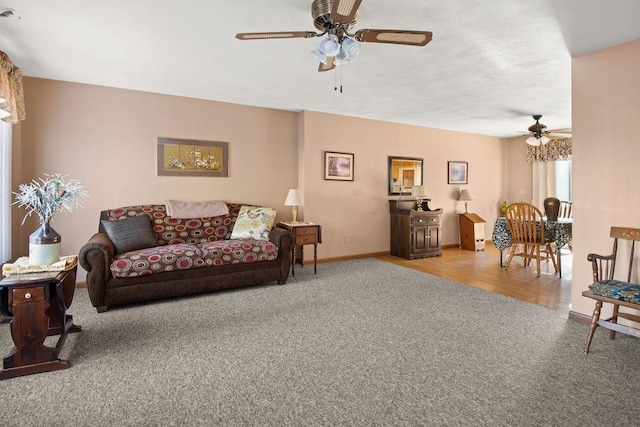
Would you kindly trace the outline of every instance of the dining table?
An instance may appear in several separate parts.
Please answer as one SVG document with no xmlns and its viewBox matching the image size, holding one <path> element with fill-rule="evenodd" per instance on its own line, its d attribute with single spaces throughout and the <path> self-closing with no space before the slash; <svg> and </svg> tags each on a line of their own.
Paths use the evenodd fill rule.
<svg viewBox="0 0 640 427">
<path fill-rule="evenodd" d="M 549 241 L 555 242 L 555 249 L 558 267 L 559 277 L 562 277 L 561 260 L 561 248 L 568 244 L 572 239 L 572 218 L 560 218 L 555 221 L 544 220 L 545 238 Z M 498 217 L 494 226 L 492 237 L 494 245 L 500 252 L 500 266 L 503 266 L 503 250 L 513 246 L 512 235 L 505 217 Z"/>
</svg>

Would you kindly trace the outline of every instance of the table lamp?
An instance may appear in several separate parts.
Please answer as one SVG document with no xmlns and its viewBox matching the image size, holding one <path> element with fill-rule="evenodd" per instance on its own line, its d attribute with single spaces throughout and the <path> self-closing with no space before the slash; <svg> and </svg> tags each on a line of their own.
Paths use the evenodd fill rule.
<svg viewBox="0 0 640 427">
<path fill-rule="evenodd" d="M 465 203 L 465 213 L 467 213 L 468 212 L 467 207 L 467 202 L 473 200 L 473 199 L 467 189 L 462 189 L 459 195 L 458 201 L 464 201 Z"/>
<path fill-rule="evenodd" d="M 303 201 L 300 193 L 298 189 L 290 189 L 284 203 L 285 206 L 292 206 L 292 210 L 293 218 L 292 222 L 297 224 L 297 207 L 303 205 Z"/>
<path fill-rule="evenodd" d="M 423 211 L 422 204 L 423 198 L 427 197 L 426 196 L 426 189 L 424 186 L 420 185 L 414 185 L 413 187 L 412 185 L 412 190 L 411 195 L 416 198 L 416 210 L 419 211 Z"/>
</svg>

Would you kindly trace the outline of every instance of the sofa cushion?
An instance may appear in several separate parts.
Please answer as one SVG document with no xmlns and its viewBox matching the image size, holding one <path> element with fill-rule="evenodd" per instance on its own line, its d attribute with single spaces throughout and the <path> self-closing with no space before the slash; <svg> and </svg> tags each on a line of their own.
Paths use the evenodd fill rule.
<svg viewBox="0 0 640 427">
<path fill-rule="evenodd" d="M 229 239 L 242 204 L 236 203 L 227 203 L 229 213 L 221 216 L 186 219 L 174 218 L 167 215 L 165 205 L 146 205 L 130 206 L 103 211 L 104 218 L 113 221 L 145 213 L 152 218 L 152 229 L 156 237 L 156 245 L 163 245 L 183 243 L 196 244 L 223 239 Z"/>
<path fill-rule="evenodd" d="M 268 240 L 270 232 L 275 222 L 276 208 L 249 206 L 242 206 L 239 213 L 231 234 L 231 239 L 247 239 Z"/>
<path fill-rule="evenodd" d="M 110 269 L 114 277 L 133 277 L 166 271 L 182 270 L 207 266 L 212 264 L 211 262 L 207 263 L 202 256 L 202 252 L 199 247 L 189 244 L 176 244 L 159 246 L 123 253 L 116 256 L 110 265 Z"/>
<path fill-rule="evenodd" d="M 122 253 L 138 249 L 147 248 L 156 245 L 156 237 L 152 230 L 149 216 L 145 214 L 126 218 L 116 221 L 102 220 L 102 226 L 109 238 L 113 243 L 115 247 L 116 253 Z"/>
<path fill-rule="evenodd" d="M 259 261 L 269 261 L 277 259 L 278 255 L 278 246 L 269 240 L 245 239 L 241 240 L 224 240 L 204 243 L 199 247 L 202 249 L 203 257 L 208 265 L 217 265 L 247 263 Z"/>
</svg>

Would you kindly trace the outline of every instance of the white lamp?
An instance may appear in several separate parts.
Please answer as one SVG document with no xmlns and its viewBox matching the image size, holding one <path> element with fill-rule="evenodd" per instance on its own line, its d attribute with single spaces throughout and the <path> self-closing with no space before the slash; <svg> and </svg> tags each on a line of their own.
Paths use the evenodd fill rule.
<svg viewBox="0 0 640 427">
<path fill-rule="evenodd" d="M 290 189 L 284 203 L 285 206 L 292 206 L 293 219 L 292 223 L 297 223 L 297 207 L 303 205 L 303 201 L 300 193 L 298 189 Z"/>
<path fill-rule="evenodd" d="M 468 190 L 466 189 L 462 189 L 459 195 L 458 201 L 464 201 L 465 203 L 465 213 L 467 213 L 467 202 L 473 200 Z"/>
<path fill-rule="evenodd" d="M 417 211 L 423 211 L 422 206 L 422 199 L 426 197 L 426 189 L 424 186 L 420 185 L 415 185 L 413 186 L 412 187 L 412 196 L 416 198 L 416 205 Z"/>
</svg>

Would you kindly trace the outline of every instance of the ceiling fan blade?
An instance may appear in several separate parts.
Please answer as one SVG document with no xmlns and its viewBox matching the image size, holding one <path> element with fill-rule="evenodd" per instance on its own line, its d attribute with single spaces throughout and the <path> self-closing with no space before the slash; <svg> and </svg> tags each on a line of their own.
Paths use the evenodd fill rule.
<svg viewBox="0 0 640 427">
<path fill-rule="evenodd" d="M 411 45 L 418 46 L 424 46 L 432 40 L 432 32 L 424 31 L 398 30 L 360 29 L 355 34 L 355 39 L 361 42 L 385 43 Z"/>
<path fill-rule="evenodd" d="M 318 70 L 319 72 L 328 71 L 335 68 L 334 57 L 327 57 L 327 59 L 326 64 L 321 62 L 320 62 Z"/>
<path fill-rule="evenodd" d="M 308 31 L 301 31 L 299 32 L 267 32 L 245 33 L 238 33 L 235 37 L 241 40 L 273 39 L 294 38 L 310 38 L 318 36 L 318 34 L 314 32 Z"/>
<path fill-rule="evenodd" d="M 348 24 L 352 22 L 357 13 L 362 0 L 334 0 L 332 5 L 331 14 L 331 18 L 334 22 L 342 24 Z"/>
</svg>

